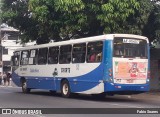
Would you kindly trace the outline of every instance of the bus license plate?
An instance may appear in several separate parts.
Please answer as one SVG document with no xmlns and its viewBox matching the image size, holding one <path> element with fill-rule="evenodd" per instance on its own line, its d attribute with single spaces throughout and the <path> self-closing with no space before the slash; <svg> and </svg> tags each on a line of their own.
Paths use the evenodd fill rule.
<svg viewBox="0 0 160 117">
<path fill-rule="evenodd" d="M 128 78 L 127 83 L 133 83 L 133 79 L 129 79 Z"/>
</svg>

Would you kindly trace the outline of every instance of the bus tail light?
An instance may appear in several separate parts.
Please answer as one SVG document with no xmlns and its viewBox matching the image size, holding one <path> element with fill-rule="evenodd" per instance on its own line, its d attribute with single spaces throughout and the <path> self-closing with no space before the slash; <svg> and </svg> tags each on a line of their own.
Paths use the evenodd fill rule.
<svg viewBox="0 0 160 117">
<path fill-rule="evenodd" d="M 111 78 L 112 74 L 112 69 L 107 70 L 109 71 L 109 75 Z"/>
<path fill-rule="evenodd" d="M 112 69 L 109 69 L 109 72 L 112 73 Z"/>
<path fill-rule="evenodd" d="M 112 75 L 110 72 L 109 76 L 111 77 Z"/>
<path fill-rule="evenodd" d="M 147 82 L 149 82 L 151 77 L 150 76 L 150 71 L 148 71 L 147 74 Z"/>
</svg>

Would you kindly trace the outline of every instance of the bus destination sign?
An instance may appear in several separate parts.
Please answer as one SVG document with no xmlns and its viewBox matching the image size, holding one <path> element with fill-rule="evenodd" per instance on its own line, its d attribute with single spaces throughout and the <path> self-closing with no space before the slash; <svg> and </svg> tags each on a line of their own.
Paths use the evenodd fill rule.
<svg viewBox="0 0 160 117">
<path fill-rule="evenodd" d="M 140 40 L 132 39 L 123 39 L 123 43 L 128 43 L 139 44 Z"/>
</svg>

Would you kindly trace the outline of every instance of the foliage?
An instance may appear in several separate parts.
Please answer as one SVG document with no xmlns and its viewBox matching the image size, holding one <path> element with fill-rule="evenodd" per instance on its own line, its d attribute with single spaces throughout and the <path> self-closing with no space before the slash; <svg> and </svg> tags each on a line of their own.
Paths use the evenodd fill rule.
<svg viewBox="0 0 160 117">
<path fill-rule="evenodd" d="M 145 34 L 150 40 L 151 41 L 155 42 L 155 43 L 159 42 L 160 44 L 160 4 L 157 4 L 153 3 L 153 8 L 152 12 L 151 12 L 149 17 L 148 20 L 147 25 L 146 23 L 144 30 L 145 28 L 144 32 L 144 36 Z M 157 3 L 158 0 L 157 0 L 152 1 Z"/>
<path fill-rule="evenodd" d="M 47 31 L 52 30 L 52 32 L 58 31 L 60 37 L 63 37 L 63 39 L 69 39 L 75 37 L 82 37 L 98 35 L 105 33 L 110 33 L 117 32 L 118 29 L 119 31 L 119 22 L 123 22 L 126 21 L 127 17 L 129 17 L 129 15 L 134 14 L 134 11 L 139 8 L 139 3 L 135 0 L 127 1 L 129 0 L 92 0 L 94 1 L 86 0 L 42 0 L 30 0 L 29 5 L 30 10 L 32 11 L 34 15 L 33 17 L 38 20 L 39 24 L 41 24 Z M 55 37 L 54 36 L 54 35 L 49 34 L 49 36 Z M 44 31 L 43 29 L 41 28 L 43 33 Z"/>
<path fill-rule="evenodd" d="M 21 38 L 23 42 L 28 42 L 30 40 L 35 40 L 38 36 L 38 30 L 36 26 L 38 25 L 37 21 L 31 18 L 30 13 L 28 10 L 28 1 L 26 0 L 2 0 L 3 3 L 2 8 L 2 13 L 1 18 L 3 22 L 7 23 L 7 24 L 16 28 L 20 30 Z"/>
<path fill-rule="evenodd" d="M 159 38 L 160 32 L 158 25 L 160 24 L 159 17 L 159 4 L 156 4 L 156 1 L 144 0 L 3 0 L 2 13 L 2 18 L 3 22 L 6 22 L 10 25 L 15 27 L 19 29 L 22 35 L 24 43 L 31 39 L 32 40 L 37 40 L 37 43 L 41 44 L 42 43 L 47 43 L 51 38 L 55 41 L 60 41 L 75 38 L 91 36 L 100 35 L 106 33 L 127 33 L 138 34 L 148 36 L 151 40 Z"/>
<path fill-rule="evenodd" d="M 126 33 L 124 32 L 134 34 L 144 35 L 146 36 L 145 32 L 146 30 L 146 26 L 148 23 L 149 18 L 151 13 L 153 10 L 153 5 L 151 1 L 149 0 L 140 0 L 139 3 L 139 8 L 137 9 L 135 9 L 135 13 L 130 15 L 127 19 L 126 22 L 122 23 L 121 22 L 121 27 L 124 27 L 121 30 L 122 33 Z"/>
</svg>

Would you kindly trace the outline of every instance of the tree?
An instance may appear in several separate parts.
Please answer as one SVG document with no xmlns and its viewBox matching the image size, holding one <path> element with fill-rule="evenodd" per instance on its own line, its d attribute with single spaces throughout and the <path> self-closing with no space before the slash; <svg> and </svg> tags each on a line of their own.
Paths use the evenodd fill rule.
<svg viewBox="0 0 160 117">
<path fill-rule="evenodd" d="M 28 42 L 30 40 L 34 40 L 36 39 L 38 35 L 38 31 L 36 27 L 37 23 L 37 22 L 30 17 L 31 14 L 30 13 L 28 10 L 28 4 L 27 0 L 26 1 L 24 0 L 2 0 L 2 4 L 3 3 L 1 10 L 2 8 L 2 13 L 1 18 L 3 22 L 7 23 L 7 24 L 16 28 L 20 30 L 21 35 L 19 35 L 23 38 L 21 38 L 23 42 Z"/>
<path fill-rule="evenodd" d="M 54 0 L 30 0 L 29 5 L 30 5 L 29 9 L 33 12 L 35 20 L 36 19 L 38 19 L 39 24 L 44 27 L 44 26 L 48 26 L 45 29 L 46 30 L 54 32 L 53 28 L 54 29 L 59 32 L 60 37 L 63 37 L 63 39 L 69 39 L 75 37 L 82 37 L 98 35 L 105 33 L 112 33 L 116 32 L 119 28 L 119 22 L 123 22 L 132 14 L 134 14 L 134 11 L 139 8 L 139 3 L 135 0 L 128 1 L 128 0 L 94 0 L 95 1 L 85 0 Z M 43 28 L 41 28 L 43 33 L 44 32 Z"/>
<path fill-rule="evenodd" d="M 3 22 L 7 22 L 10 25 L 15 27 L 19 29 L 25 42 L 29 40 L 29 39 L 33 40 L 37 40 L 38 44 L 44 43 L 48 43 L 50 39 L 57 41 L 67 40 L 72 38 L 76 38 L 92 36 L 111 33 L 128 33 L 145 35 L 153 39 L 157 38 L 156 35 L 159 35 L 159 28 L 157 25 L 159 24 L 158 19 L 159 5 L 155 1 L 145 0 L 96 0 L 90 1 L 92 0 L 3 0 L 2 12 L 2 16 Z M 152 26 L 153 22 L 156 27 Z M 156 17 L 154 20 L 152 16 Z"/>
<path fill-rule="evenodd" d="M 147 36 L 145 32 L 146 28 L 146 26 L 149 22 L 148 23 L 150 15 L 153 10 L 153 5 L 151 1 L 149 0 L 140 0 L 139 3 L 139 8 L 137 9 L 135 9 L 135 13 L 130 15 L 125 22 L 119 24 L 122 24 L 119 26 L 124 28 L 120 28 L 120 32 L 123 33 L 128 33 L 142 35 Z"/>
<path fill-rule="evenodd" d="M 143 34 L 147 36 L 150 40 L 152 43 L 152 41 L 156 43 L 159 42 L 160 44 L 160 4 L 156 2 L 160 1 L 158 0 L 153 0 L 152 2 L 152 6 L 153 8 L 149 16 L 148 21 L 143 30 Z"/>
</svg>

